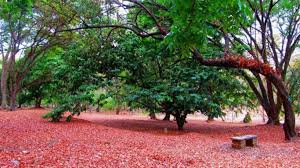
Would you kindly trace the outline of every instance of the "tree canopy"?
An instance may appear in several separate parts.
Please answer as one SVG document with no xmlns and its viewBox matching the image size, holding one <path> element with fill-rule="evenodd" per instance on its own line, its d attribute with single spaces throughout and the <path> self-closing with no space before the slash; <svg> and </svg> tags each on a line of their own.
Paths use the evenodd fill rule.
<svg viewBox="0 0 300 168">
<path fill-rule="evenodd" d="M 176 117 L 178 128 L 182 130 L 186 115 L 199 111 L 211 118 L 223 116 L 226 108 L 239 106 L 258 107 L 258 104 L 264 109 L 268 117 L 268 124 L 280 125 L 280 113 L 284 113 L 284 128 L 286 140 L 296 136 L 295 127 L 295 112 L 299 107 L 298 99 L 299 95 L 297 87 L 299 80 L 293 77 L 298 74 L 299 69 L 294 56 L 299 47 L 300 37 L 300 0 L 267 0 L 263 1 L 247 0 L 173 0 L 129 0 L 97 1 L 90 0 L 42 1 L 18 0 L 7 1 L 3 0 L 0 4 L 0 33 L 2 60 L 1 88 L 2 108 L 6 108 L 8 103 L 13 111 L 18 97 L 19 104 L 35 102 L 37 106 L 46 102 L 55 104 L 55 109 L 44 117 L 58 121 L 66 111 L 70 111 L 69 120 L 76 114 L 80 114 L 88 105 L 97 104 L 108 97 L 113 98 L 116 104 L 129 106 L 131 108 L 143 108 L 151 114 L 162 112 Z M 102 97 L 95 98 L 96 93 L 100 88 Z"/>
</svg>

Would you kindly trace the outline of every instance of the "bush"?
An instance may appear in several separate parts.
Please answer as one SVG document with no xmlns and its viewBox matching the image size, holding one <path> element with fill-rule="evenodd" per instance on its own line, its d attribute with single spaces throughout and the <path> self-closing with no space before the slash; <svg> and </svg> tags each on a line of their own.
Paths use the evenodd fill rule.
<svg viewBox="0 0 300 168">
<path fill-rule="evenodd" d="M 248 111 L 243 121 L 245 123 L 250 123 L 252 120 L 250 115 Z"/>
</svg>

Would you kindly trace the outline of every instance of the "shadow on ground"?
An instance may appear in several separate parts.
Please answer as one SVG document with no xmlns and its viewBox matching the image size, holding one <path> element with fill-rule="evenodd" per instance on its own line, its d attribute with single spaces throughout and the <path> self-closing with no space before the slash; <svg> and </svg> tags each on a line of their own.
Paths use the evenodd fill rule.
<svg viewBox="0 0 300 168">
<path fill-rule="evenodd" d="M 89 114 L 84 114 L 79 118 L 107 127 L 126 130 L 133 131 L 141 132 L 151 134 L 166 136 L 174 136 L 183 135 L 187 136 L 190 134 L 197 134 L 213 138 L 222 139 L 227 139 L 233 136 L 249 134 L 253 134 L 258 135 L 258 139 L 262 142 L 284 142 L 284 135 L 283 131 L 282 126 L 254 125 L 255 124 L 230 123 L 226 122 L 214 121 L 209 123 L 205 121 L 199 120 L 189 120 L 187 124 L 186 123 L 184 127 L 184 131 L 178 131 L 177 128 L 176 121 L 172 121 L 152 120 L 144 118 L 140 119 L 123 116 L 119 117 L 113 115 L 109 117 L 100 115 L 95 115 L 89 116 Z M 276 137 L 276 139 L 273 138 Z"/>
</svg>

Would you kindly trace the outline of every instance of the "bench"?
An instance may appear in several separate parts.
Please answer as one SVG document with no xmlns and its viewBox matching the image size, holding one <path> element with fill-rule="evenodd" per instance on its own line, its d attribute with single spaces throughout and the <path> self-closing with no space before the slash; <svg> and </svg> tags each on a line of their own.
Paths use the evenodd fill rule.
<svg viewBox="0 0 300 168">
<path fill-rule="evenodd" d="M 254 147 L 257 145 L 257 136 L 255 135 L 245 135 L 241 136 L 236 136 L 231 138 L 232 140 L 232 147 L 234 148 L 241 149 L 245 147 L 245 146 L 249 146 Z"/>
</svg>

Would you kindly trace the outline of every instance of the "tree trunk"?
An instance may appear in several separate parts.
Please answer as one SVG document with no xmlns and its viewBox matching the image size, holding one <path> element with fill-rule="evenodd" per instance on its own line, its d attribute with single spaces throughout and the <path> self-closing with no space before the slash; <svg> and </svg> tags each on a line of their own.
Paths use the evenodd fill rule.
<svg viewBox="0 0 300 168">
<path fill-rule="evenodd" d="M 274 116 L 274 111 L 269 117 L 268 115 L 268 120 L 266 124 L 269 125 L 275 125 L 279 126 L 280 124 L 279 115 L 275 116 L 277 115 Z"/>
<path fill-rule="evenodd" d="M 15 71 L 15 57 L 17 52 L 14 50 L 13 49 L 9 62 L 10 70 L 9 68 L 10 82 L 10 109 L 11 111 L 15 111 L 16 109 L 16 97 L 17 87 Z"/>
<path fill-rule="evenodd" d="M 16 110 L 16 106 L 17 102 L 16 103 L 17 90 L 18 90 L 16 82 L 15 83 L 13 79 L 11 79 L 10 82 L 10 111 L 14 111 Z"/>
<path fill-rule="evenodd" d="M 186 115 L 188 114 L 185 114 L 177 113 L 176 116 L 175 116 L 178 128 L 179 131 L 182 131 L 183 129 L 183 127 L 186 121 Z"/>
<path fill-rule="evenodd" d="M 292 109 L 292 106 L 287 89 L 284 84 L 282 80 L 274 78 L 275 77 L 269 77 L 269 80 L 272 81 L 273 85 L 275 86 L 277 90 L 284 108 L 285 117 L 283 126 L 285 134 L 285 138 L 288 140 L 290 140 L 296 136 L 295 123 L 295 115 Z"/>
<path fill-rule="evenodd" d="M 6 62 L 4 60 L 2 66 L 1 82 L 1 99 L 2 97 L 1 107 L 2 109 L 6 109 L 7 107 L 7 82 L 8 70 L 8 66 Z"/>
<path fill-rule="evenodd" d="M 238 55 L 238 56 L 234 55 L 230 56 L 228 55 L 223 58 L 209 59 L 205 59 L 197 49 L 192 51 L 194 58 L 198 60 L 200 64 L 208 66 L 212 66 L 229 68 L 246 69 L 250 70 L 252 72 L 265 76 L 267 81 L 271 82 L 273 84 L 277 91 L 279 98 L 283 105 L 285 114 L 284 125 L 283 124 L 286 139 L 289 140 L 296 136 L 295 125 L 295 115 L 292 109 L 292 106 L 287 89 L 282 78 L 282 76 L 278 71 L 274 69 L 268 64 L 266 64 L 254 59 L 248 59 Z M 262 99 L 258 99 L 263 103 Z"/>
<path fill-rule="evenodd" d="M 212 116 L 208 116 L 207 122 L 211 122 L 214 121 L 214 117 Z"/>
<path fill-rule="evenodd" d="M 266 90 L 265 85 L 262 80 L 260 75 L 256 73 L 252 72 L 256 79 L 258 83 L 258 88 L 259 86 L 260 92 L 257 88 L 254 81 L 253 81 L 251 77 L 248 76 L 245 72 L 241 71 L 242 76 L 244 76 L 244 77 L 248 83 L 251 89 L 254 93 L 267 115 L 268 119 L 267 123 L 265 124 L 272 125 L 278 125 L 280 124 L 279 119 L 279 110 L 281 106 L 280 103 L 280 96 L 277 95 L 277 100 L 278 102 L 276 107 L 275 102 L 273 95 L 273 94 L 275 91 L 273 90 L 274 88 L 270 82 L 271 81 L 267 82 L 267 88 Z M 280 105 L 279 107 L 277 106 Z"/>
<path fill-rule="evenodd" d="M 36 98 L 35 101 L 35 108 L 41 108 L 41 106 L 42 98 L 38 97 L 40 98 Z"/>
<path fill-rule="evenodd" d="M 155 113 L 154 112 L 150 112 L 149 117 L 150 115 L 150 119 L 155 120 L 157 119 Z"/>
<path fill-rule="evenodd" d="M 116 109 L 116 115 L 119 115 L 120 113 L 120 109 L 119 105 Z"/>
<path fill-rule="evenodd" d="M 265 124 L 270 125 L 280 125 L 279 114 L 279 112 L 275 109 L 273 107 L 273 109 L 268 105 L 267 107 L 263 106 L 263 108 L 266 112 L 268 119 L 267 123 Z"/>
<path fill-rule="evenodd" d="M 16 90 L 14 89 L 11 90 L 10 103 L 10 111 L 15 111 L 16 109 Z"/>
<path fill-rule="evenodd" d="M 171 113 L 169 112 L 165 112 L 165 116 L 163 120 L 166 121 L 170 121 L 170 119 Z"/>
<path fill-rule="evenodd" d="M 277 112 L 277 110 L 274 98 L 274 92 L 273 87 L 271 81 L 267 80 L 267 89 L 269 104 L 269 108 L 270 112 L 269 110 L 268 120 L 267 124 L 276 125 L 280 125 L 279 116 L 279 112 Z"/>
<path fill-rule="evenodd" d="M 16 103 L 17 89 L 17 85 L 15 81 L 14 82 L 13 77 L 11 77 L 10 82 L 10 111 L 15 111 L 16 109 Z"/>
</svg>

